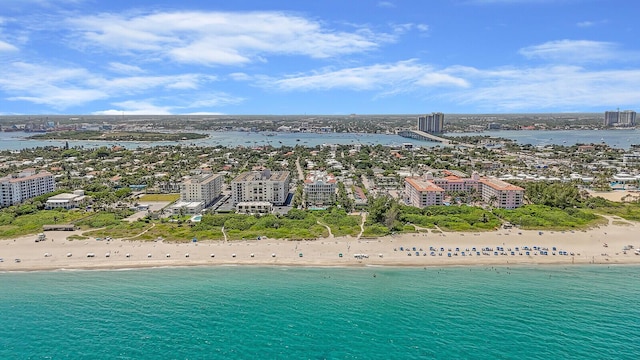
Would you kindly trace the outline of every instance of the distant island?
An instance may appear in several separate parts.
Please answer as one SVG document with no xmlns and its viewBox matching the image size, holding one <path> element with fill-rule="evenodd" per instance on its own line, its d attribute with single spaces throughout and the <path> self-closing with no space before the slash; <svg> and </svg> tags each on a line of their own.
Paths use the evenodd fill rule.
<svg viewBox="0 0 640 360">
<path fill-rule="evenodd" d="M 206 138 L 207 134 L 195 133 L 172 133 L 128 131 L 65 131 L 63 132 L 51 132 L 39 134 L 28 137 L 28 139 L 39 140 L 92 140 L 115 141 L 171 141 L 190 140 Z"/>
</svg>

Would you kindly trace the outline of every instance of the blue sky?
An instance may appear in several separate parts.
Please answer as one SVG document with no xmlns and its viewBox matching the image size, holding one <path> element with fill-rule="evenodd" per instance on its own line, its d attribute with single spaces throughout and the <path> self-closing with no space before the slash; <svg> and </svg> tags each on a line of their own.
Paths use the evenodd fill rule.
<svg viewBox="0 0 640 360">
<path fill-rule="evenodd" d="M 637 20 L 640 6 L 636 0 L 325 0 L 321 1 L 235 0 L 231 1 L 171 0 L 0 0 L 0 114 L 414 114 L 441 111 L 447 113 L 598 112 L 616 108 L 637 110 L 640 103 L 640 26 Z"/>
</svg>

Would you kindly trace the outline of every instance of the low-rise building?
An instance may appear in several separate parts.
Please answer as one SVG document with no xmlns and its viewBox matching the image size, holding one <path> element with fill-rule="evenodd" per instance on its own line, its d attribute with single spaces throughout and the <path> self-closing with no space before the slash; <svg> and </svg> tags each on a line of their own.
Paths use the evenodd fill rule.
<svg viewBox="0 0 640 360">
<path fill-rule="evenodd" d="M 185 201 L 178 201 L 169 208 L 169 209 L 173 215 L 193 215 L 202 213 L 204 209 L 204 203 L 200 201 L 191 202 Z"/>
<path fill-rule="evenodd" d="M 249 214 L 267 214 L 273 212 L 273 206 L 270 202 L 266 202 L 241 202 L 236 205 L 236 210 L 238 213 Z"/>
<path fill-rule="evenodd" d="M 435 178 L 431 172 L 428 172 L 424 178 L 405 178 L 405 203 L 421 208 L 426 206 L 443 204 L 443 199 L 446 192 L 477 192 L 484 202 L 499 208 L 510 209 L 516 208 L 523 205 L 524 193 L 524 189 L 496 178 L 480 177 L 478 173 L 474 172 L 470 178 L 461 178 L 454 175 L 450 175 L 443 178 Z"/>
<path fill-rule="evenodd" d="M 83 190 L 76 190 L 72 193 L 63 193 L 52 196 L 48 198 L 45 204 L 45 209 L 49 210 L 53 209 L 62 208 L 67 210 L 80 207 L 84 205 L 89 201 L 89 197 L 85 195 Z"/>
</svg>

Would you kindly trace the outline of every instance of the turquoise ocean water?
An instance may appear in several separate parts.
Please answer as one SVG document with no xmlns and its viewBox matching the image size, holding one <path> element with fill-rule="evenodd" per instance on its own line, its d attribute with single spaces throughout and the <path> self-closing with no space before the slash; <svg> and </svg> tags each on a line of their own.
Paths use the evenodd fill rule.
<svg viewBox="0 0 640 360">
<path fill-rule="evenodd" d="M 523 359 L 640 359 L 640 266 L 573 266 L 569 267 L 504 268 L 477 267 L 421 268 L 320 268 L 230 267 L 174 268 L 109 271 L 67 271 L 0 274 L 0 359 L 422 359 L 426 358 Z"/>
</svg>

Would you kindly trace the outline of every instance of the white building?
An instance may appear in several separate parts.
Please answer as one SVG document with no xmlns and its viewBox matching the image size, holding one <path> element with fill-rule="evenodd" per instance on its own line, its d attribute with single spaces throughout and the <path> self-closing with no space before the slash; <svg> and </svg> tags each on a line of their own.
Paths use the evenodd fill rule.
<svg viewBox="0 0 640 360">
<path fill-rule="evenodd" d="M 290 171 L 276 171 L 264 170 L 260 171 L 246 172 L 239 175 L 231 182 L 232 194 L 232 201 L 234 205 L 243 202 L 269 202 L 276 205 L 283 205 L 286 201 L 289 193 Z"/>
<path fill-rule="evenodd" d="M 53 209 L 62 208 L 69 210 L 70 209 L 77 208 L 85 204 L 89 197 L 85 195 L 83 190 L 76 190 L 72 193 L 63 193 L 49 197 L 45 204 L 45 209 L 49 210 Z"/>
<path fill-rule="evenodd" d="M 202 202 L 204 207 L 211 205 L 214 200 L 219 197 L 222 191 L 223 181 L 224 177 L 220 174 L 211 174 L 206 173 L 192 176 L 184 180 L 180 185 L 180 200 L 183 202 Z"/>
<path fill-rule="evenodd" d="M 632 152 L 634 153 L 629 153 L 623 154 L 623 163 L 626 165 L 633 165 L 640 164 L 640 153 L 638 152 Z"/>
<path fill-rule="evenodd" d="M 330 205 L 335 203 L 336 199 L 336 178 L 332 175 L 322 171 L 316 171 L 310 173 L 304 181 L 303 192 L 303 197 L 306 203 L 312 205 Z"/>
<path fill-rule="evenodd" d="M 185 201 L 179 201 L 170 207 L 170 211 L 171 211 L 173 215 L 181 215 L 179 214 L 187 215 L 191 215 L 200 214 L 204 209 L 204 203 L 200 201 L 191 202 Z"/>
<path fill-rule="evenodd" d="M 236 209 L 238 213 L 251 214 L 259 214 L 257 213 L 266 214 L 271 213 L 273 209 L 273 205 L 269 202 L 241 202 L 236 205 Z"/>
<path fill-rule="evenodd" d="M 0 179 L 0 207 L 7 207 L 12 205 L 21 203 L 26 200 L 35 197 L 55 191 L 55 183 L 53 175 L 47 171 L 43 171 L 36 173 L 35 169 L 26 169 L 16 175 L 8 175 Z"/>
</svg>

